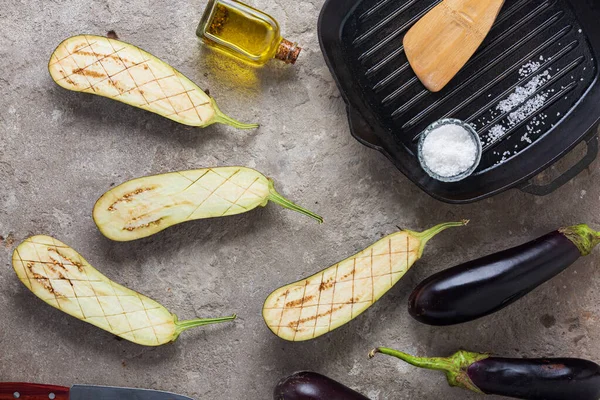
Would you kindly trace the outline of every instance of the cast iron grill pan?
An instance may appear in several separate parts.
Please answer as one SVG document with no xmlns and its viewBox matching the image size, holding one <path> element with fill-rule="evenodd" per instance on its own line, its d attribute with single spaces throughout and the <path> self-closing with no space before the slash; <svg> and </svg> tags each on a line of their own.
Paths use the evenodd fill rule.
<svg viewBox="0 0 600 400">
<path fill-rule="evenodd" d="M 408 63 L 402 44 L 403 37 L 410 27 L 437 4 L 440 0 L 328 0 L 323 7 L 319 23 L 319 35 L 326 60 L 346 101 L 353 135 L 363 143 L 382 152 L 407 176 L 429 194 L 441 200 L 453 203 L 466 203 L 482 199 L 516 186 L 537 194 L 546 194 L 556 189 L 589 165 L 596 157 L 598 144 L 595 129 L 600 118 L 597 62 L 595 56 L 600 48 L 600 5 L 594 5 L 591 0 L 507 0 L 489 35 L 475 55 L 448 86 L 439 93 L 431 93 L 421 84 Z M 469 179 L 456 183 L 441 183 L 429 178 L 419 166 L 416 154 L 419 137 L 424 128 L 436 120 L 447 117 L 458 118 L 473 124 L 484 143 L 484 154 L 478 170 Z M 581 162 L 551 184 L 544 187 L 534 187 L 526 181 L 549 166 L 582 141 L 588 142 L 588 153 Z M 545 73 L 544 84 L 535 84 L 536 90 L 523 98 L 523 104 L 498 109 L 498 104 L 520 88 L 532 85 Z M 535 71 L 528 73 L 533 64 Z"/>
</svg>

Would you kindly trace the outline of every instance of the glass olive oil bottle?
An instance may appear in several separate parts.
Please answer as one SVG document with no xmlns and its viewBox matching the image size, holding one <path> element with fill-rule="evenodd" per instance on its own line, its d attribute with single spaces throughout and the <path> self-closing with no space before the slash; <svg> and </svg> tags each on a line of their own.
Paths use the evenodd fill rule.
<svg viewBox="0 0 600 400">
<path fill-rule="evenodd" d="M 278 24 L 271 16 L 235 0 L 210 0 L 197 30 L 197 35 L 208 45 L 256 65 L 263 65 L 273 58 L 279 59 L 289 64 L 294 64 L 301 50 L 296 44 L 282 38 Z"/>
</svg>

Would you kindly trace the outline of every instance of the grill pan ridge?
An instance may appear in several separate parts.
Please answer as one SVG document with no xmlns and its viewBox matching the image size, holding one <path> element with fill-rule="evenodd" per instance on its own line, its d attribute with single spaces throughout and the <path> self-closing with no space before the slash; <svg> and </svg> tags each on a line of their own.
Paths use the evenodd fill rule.
<svg viewBox="0 0 600 400">
<path fill-rule="evenodd" d="M 490 33 L 478 51 L 447 87 L 438 93 L 429 92 L 417 78 L 407 60 L 402 44 L 405 33 L 424 15 L 438 4 L 441 0 L 326 0 L 319 21 L 319 38 L 326 61 L 346 102 L 352 134 L 362 143 L 384 153 L 401 172 L 434 198 L 451 203 L 467 203 L 483 199 L 514 187 L 540 195 L 552 192 L 587 167 L 596 158 L 598 147 L 596 128 L 600 119 L 600 92 L 596 54 L 600 54 L 600 5 L 591 0 L 507 0 Z M 460 182 L 444 183 L 433 180 L 420 168 L 416 154 L 419 137 L 424 128 L 436 120 L 447 117 L 462 119 L 475 127 L 485 147 L 480 166 L 472 176 Z M 578 164 L 547 186 L 537 187 L 528 183 L 529 179 L 550 166 L 582 141 L 588 142 L 588 153 Z M 523 88 L 530 88 L 515 102 L 502 102 L 516 92 L 523 93 Z"/>
</svg>

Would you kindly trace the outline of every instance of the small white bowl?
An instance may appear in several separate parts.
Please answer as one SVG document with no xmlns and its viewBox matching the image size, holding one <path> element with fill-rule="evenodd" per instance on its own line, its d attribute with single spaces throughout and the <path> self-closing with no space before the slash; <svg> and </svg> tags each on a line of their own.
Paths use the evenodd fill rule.
<svg viewBox="0 0 600 400">
<path fill-rule="evenodd" d="M 472 126 L 458 119 L 442 119 L 435 122 L 429 126 L 422 132 L 418 147 L 418 158 L 422 167 L 429 176 L 441 182 L 458 182 L 470 176 L 477 168 L 481 160 L 483 150 L 481 141 L 477 133 Z M 469 169 L 457 175 L 448 177 L 439 175 L 432 171 L 425 162 L 423 155 L 423 145 L 426 138 L 432 131 L 444 125 L 458 125 L 468 132 L 476 145 L 477 151 L 475 162 Z"/>
</svg>

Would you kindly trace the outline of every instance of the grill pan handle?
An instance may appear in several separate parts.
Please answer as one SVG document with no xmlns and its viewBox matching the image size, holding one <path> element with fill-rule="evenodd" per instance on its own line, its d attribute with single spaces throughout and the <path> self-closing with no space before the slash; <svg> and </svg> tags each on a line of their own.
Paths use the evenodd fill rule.
<svg viewBox="0 0 600 400">
<path fill-rule="evenodd" d="M 530 181 L 519 188 L 521 191 L 538 196 L 545 196 L 553 192 L 574 178 L 584 170 L 589 167 L 591 163 L 595 160 L 598 154 L 598 146 L 599 148 L 598 139 L 594 129 L 594 134 L 589 138 L 585 139 L 587 146 L 587 153 L 581 160 L 567 171 L 550 183 L 546 185 L 535 185 Z"/>
<path fill-rule="evenodd" d="M 362 144 L 378 151 L 382 151 L 383 147 L 380 139 L 376 135 L 372 127 L 367 123 L 362 115 L 352 107 L 348 107 L 347 111 L 352 135 Z"/>
</svg>

